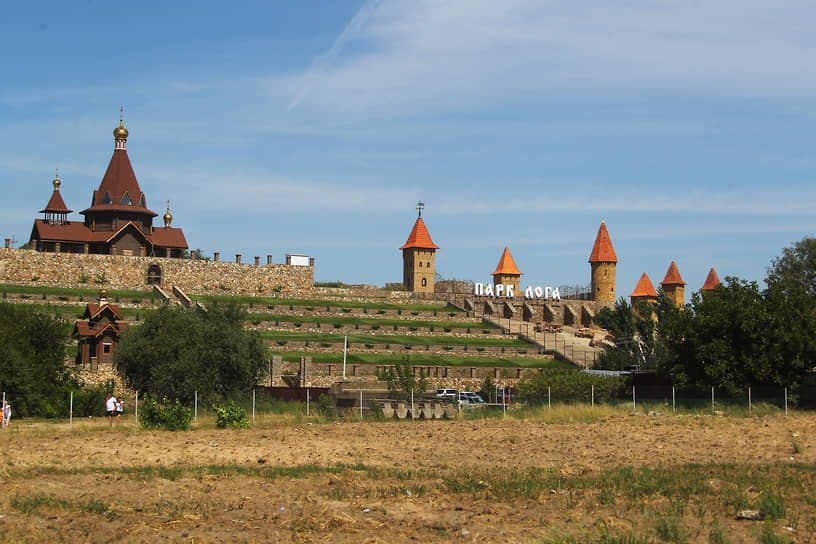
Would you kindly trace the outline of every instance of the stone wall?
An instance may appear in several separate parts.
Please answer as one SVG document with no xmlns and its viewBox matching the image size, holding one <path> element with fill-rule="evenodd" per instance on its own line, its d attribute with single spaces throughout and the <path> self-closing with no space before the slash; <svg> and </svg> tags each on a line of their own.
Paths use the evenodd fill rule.
<svg viewBox="0 0 816 544">
<path fill-rule="evenodd" d="M 603 307 L 614 307 L 614 301 L 604 301 L 564 299 L 557 301 L 538 299 L 526 299 L 522 296 L 516 296 L 511 298 L 480 296 L 453 296 L 450 301 L 458 307 L 473 312 L 473 315 L 486 317 L 493 320 L 511 319 L 533 323 L 540 322 L 547 322 L 577 327 L 588 327 L 592 325 L 594 317 Z"/>
<path fill-rule="evenodd" d="M 282 264 L 269 264 L 262 266 L 229 262 L 169 258 L 47 253 L 28 250 L 0 248 L 0 283 L 78 288 L 92 288 L 104 285 L 107 289 L 132 290 L 150 290 L 147 280 L 148 269 L 152 266 L 157 266 L 161 269 L 162 287 L 169 289 L 174 285 L 189 294 L 252 295 L 268 295 L 273 292 L 291 296 L 308 295 L 312 293 L 314 266 L 293 266 Z"/>
</svg>

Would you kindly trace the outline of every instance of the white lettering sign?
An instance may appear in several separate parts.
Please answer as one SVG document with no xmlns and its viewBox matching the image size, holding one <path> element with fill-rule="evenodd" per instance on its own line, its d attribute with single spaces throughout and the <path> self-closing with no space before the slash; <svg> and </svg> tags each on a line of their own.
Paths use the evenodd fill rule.
<svg viewBox="0 0 816 544">
<path fill-rule="evenodd" d="M 514 289 L 514 285 L 508 285 L 498 284 L 494 286 L 490 284 L 474 283 L 474 295 L 479 296 L 502 297 L 511 298 L 515 297 Z M 559 289 L 548 286 L 544 288 L 537 286 L 526 286 L 524 293 L 524 297 L 528 299 L 541 299 L 557 301 L 561 300 Z"/>
</svg>

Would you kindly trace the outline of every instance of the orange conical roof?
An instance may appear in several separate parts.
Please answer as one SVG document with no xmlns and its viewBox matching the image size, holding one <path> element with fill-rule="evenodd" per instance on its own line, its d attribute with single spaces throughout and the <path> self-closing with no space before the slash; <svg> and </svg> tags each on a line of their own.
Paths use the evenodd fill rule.
<svg viewBox="0 0 816 544">
<path fill-rule="evenodd" d="M 440 249 L 433 242 L 425 225 L 420 216 L 416 221 L 406 243 L 398 249 L 402 250 L 410 248 L 435 249 Z"/>
<path fill-rule="evenodd" d="M 708 291 L 712 291 L 715 287 L 721 283 L 713 266 L 710 270 L 708 275 L 704 284 L 701 288 L 701 290 Z"/>
<path fill-rule="evenodd" d="M 661 285 L 686 285 L 681 276 L 674 261 L 672 261 L 666 274 L 664 279 L 661 283 Z"/>
<path fill-rule="evenodd" d="M 523 275 L 518 269 L 508 248 L 506 246 L 495 271 L 491 275 L 503 274 L 516 275 Z"/>
<path fill-rule="evenodd" d="M 629 297 L 657 297 L 658 295 L 654 287 L 647 274 L 645 272 L 641 277 L 634 291 Z"/>
<path fill-rule="evenodd" d="M 604 221 L 602 222 L 599 229 L 589 260 L 590 263 L 599 262 L 611 262 L 615 263 L 618 261 L 608 232 Z"/>
</svg>

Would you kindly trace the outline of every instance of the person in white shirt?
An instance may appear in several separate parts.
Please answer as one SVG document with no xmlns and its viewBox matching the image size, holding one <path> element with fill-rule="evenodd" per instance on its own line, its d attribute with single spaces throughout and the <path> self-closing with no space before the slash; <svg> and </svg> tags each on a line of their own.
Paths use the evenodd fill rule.
<svg viewBox="0 0 816 544">
<path fill-rule="evenodd" d="M 11 408 L 10 404 L 4 401 L 2 411 L 2 423 L 0 423 L 3 428 L 7 427 L 10 423 L 10 421 L 12 414 Z"/>
<path fill-rule="evenodd" d="M 106 400 L 106 413 L 109 420 L 109 425 L 112 427 L 113 416 L 116 414 L 116 398 L 109 394 L 108 393 Z"/>
</svg>

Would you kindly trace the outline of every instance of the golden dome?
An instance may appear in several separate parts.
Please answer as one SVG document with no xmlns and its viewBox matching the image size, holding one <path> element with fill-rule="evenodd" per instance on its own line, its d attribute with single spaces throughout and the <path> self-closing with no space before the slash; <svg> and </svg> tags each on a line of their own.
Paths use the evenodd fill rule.
<svg viewBox="0 0 816 544">
<path fill-rule="evenodd" d="M 120 119 L 120 124 L 115 128 L 113 132 L 115 139 L 127 139 L 128 135 L 128 130 L 124 126 L 122 121 Z"/>
<path fill-rule="evenodd" d="M 169 210 L 169 202 L 168 200 L 166 213 L 163 215 L 163 219 L 165 224 L 165 227 L 169 228 L 171 224 L 173 217 Z"/>
<path fill-rule="evenodd" d="M 61 181 L 58 176 L 58 171 L 52 183 L 55 190 L 58 190 L 61 184 Z"/>
</svg>

